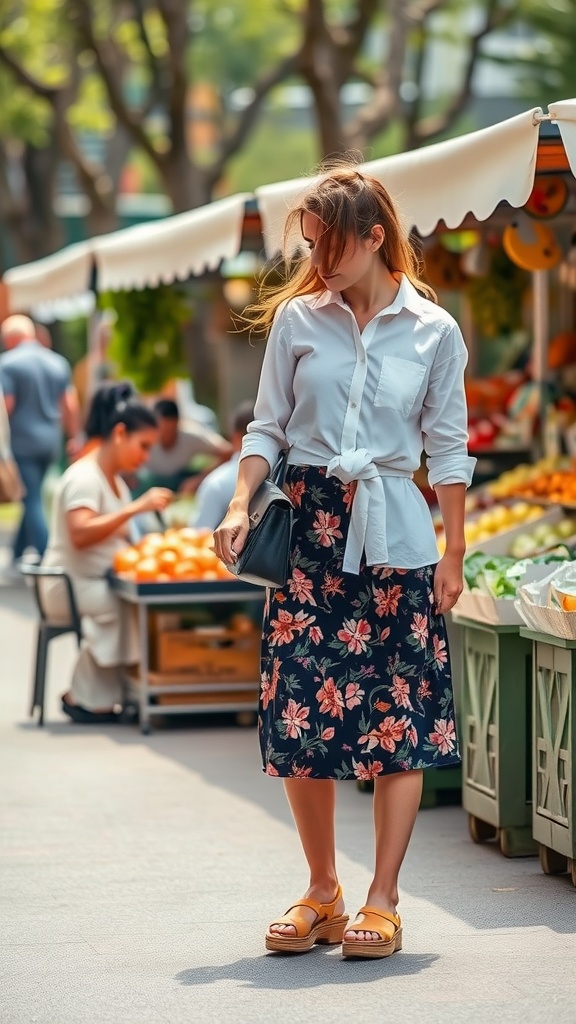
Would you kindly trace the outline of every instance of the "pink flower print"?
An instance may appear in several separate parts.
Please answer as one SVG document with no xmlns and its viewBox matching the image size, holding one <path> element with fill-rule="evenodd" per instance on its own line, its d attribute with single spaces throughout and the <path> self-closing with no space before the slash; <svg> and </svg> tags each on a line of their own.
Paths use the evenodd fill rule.
<svg viewBox="0 0 576 1024">
<path fill-rule="evenodd" d="M 263 709 L 266 710 L 270 702 L 274 700 L 277 688 L 277 684 L 279 679 L 280 669 L 281 662 L 279 658 L 274 658 L 271 679 L 267 672 L 263 672 L 261 678 L 261 696 Z"/>
<path fill-rule="evenodd" d="M 455 728 L 453 720 L 447 720 L 441 719 L 434 722 L 435 731 L 431 732 L 428 737 L 429 741 L 438 747 L 441 754 L 444 755 L 451 753 L 455 748 L 456 739 L 455 734 Z"/>
<path fill-rule="evenodd" d="M 355 777 L 360 780 L 365 781 L 371 781 L 383 772 L 383 764 L 378 761 L 373 761 L 370 765 L 366 766 L 359 762 L 357 762 L 353 757 L 352 761 Z"/>
<path fill-rule="evenodd" d="M 409 696 L 409 684 L 405 679 L 397 675 L 393 675 L 392 684 L 390 691 L 391 695 L 397 706 L 407 708 L 412 710 L 412 707 Z"/>
<path fill-rule="evenodd" d="M 343 624 L 343 628 L 337 632 L 338 639 L 347 644 L 349 653 L 359 654 L 367 650 L 367 641 L 371 634 L 371 628 L 368 622 L 363 619 L 357 621 L 345 619 Z"/>
<path fill-rule="evenodd" d="M 443 669 L 443 667 L 447 662 L 446 640 L 441 640 L 437 634 L 432 634 L 432 639 L 434 650 L 434 659 L 439 669 Z"/>
<path fill-rule="evenodd" d="M 377 730 L 373 729 L 366 733 L 359 736 L 358 743 L 361 745 L 366 745 L 366 751 L 369 751 L 378 746 L 379 742 L 379 735 Z"/>
<path fill-rule="evenodd" d="M 376 731 L 376 735 L 379 743 L 383 748 L 391 753 L 395 753 L 396 744 L 402 740 L 406 728 L 407 722 L 405 716 L 401 719 L 397 720 L 392 716 L 387 716 L 381 723 L 379 727 Z"/>
<path fill-rule="evenodd" d="M 301 507 L 301 500 L 306 489 L 303 481 L 295 481 L 288 486 L 288 493 L 290 498 L 296 507 Z"/>
<path fill-rule="evenodd" d="M 397 616 L 398 603 L 402 595 L 402 588 L 399 584 L 393 586 L 389 586 L 385 589 L 374 589 L 374 598 L 376 606 L 376 614 L 380 617 L 390 615 Z"/>
<path fill-rule="evenodd" d="M 274 700 L 276 689 L 276 687 L 272 685 L 272 682 L 269 678 L 268 673 L 264 672 L 261 677 L 261 697 L 263 710 L 267 709 L 270 702 Z"/>
<path fill-rule="evenodd" d="M 288 738 L 295 739 L 301 738 L 303 729 L 310 730 L 310 723 L 305 720 L 309 717 L 310 707 L 304 707 L 290 697 L 286 708 L 282 712 L 282 717 L 286 726 L 286 735 Z"/>
<path fill-rule="evenodd" d="M 292 776 L 298 778 L 304 778 L 309 777 L 312 771 L 312 767 L 304 768 L 306 767 L 293 765 L 292 768 Z"/>
<path fill-rule="evenodd" d="M 418 613 L 414 613 L 411 628 L 412 637 L 419 642 L 421 647 L 425 648 L 429 633 L 426 616 Z"/>
<path fill-rule="evenodd" d="M 317 536 L 317 541 L 321 546 L 330 547 L 335 539 L 342 539 L 343 535 L 339 528 L 342 517 L 318 510 L 312 527 Z"/>
<path fill-rule="evenodd" d="M 328 727 L 323 729 L 321 734 L 320 739 L 324 741 L 329 741 L 334 738 L 335 731 L 334 727 Z"/>
<path fill-rule="evenodd" d="M 343 500 L 346 512 L 349 513 L 352 506 L 357 484 L 356 481 L 351 481 L 343 485 Z"/>
<path fill-rule="evenodd" d="M 414 725 L 410 722 L 406 731 L 406 736 L 408 740 L 414 748 L 418 745 L 418 736 L 417 731 Z"/>
<path fill-rule="evenodd" d="M 278 777 L 279 774 L 276 768 L 271 763 L 267 763 L 265 770 L 265 774 L 270 775 L 268 776 Z"/>
<path fill-rule="evenodd" d="M 302 609 L 294 615 L 286 610 L 280 609 L 278 612 L 278 619 L 270 619 L 270 624 L 274 628 L 269 640 L 270 646 L 286 644 L 292 642 L 296 634 L 300 634 L 315 621 L 315 616 L 307 616 L 304 610 Z"/>
<path fill-rule="evenodd" d="M 277 644 L 280 645 L 292 642 L 297 628 L 295 624 L 293 614 L 281 608 L 278 612 L 278 619 L 270 619 L 270 623 L 273 628 L 273 632 L 270 636 L 270 643 L 272 646 Z"/>
<path fill-rule="evenodd" d="M 316 694 L 316 697 L 320 703 L 319 709 L 320 713 L 329 713 L 331 717 L 337 717 L 343 720 L 343 715 L 344 699 L 341 692 L 338 689 L 332 677 L 325 679 L 321 688 Z"/>
<path fill-rule="evenodd" d="M 424 698 L 431 697 L 431 693 L 430 682 L 426 679 L 422 679 L 419 686 L 417 691 L 417 695 L 420 700 L 423 700 Z"/>
<path fill-rule="evenodd" d="M 345 694 L 346 709 L 351 710 L 356 706 L 360 705 L 365 694 L 365 691 L 360 688 L 359 684 L 355 683 L 348 683 L 346 687 Z"/>
<path fill-rule="evenodd" d="M 317 626 L 311 626 L 309 632 L 310 638 L 315 645 L 319 644 L 323 638 L 323 634 L 321 629 Z"/>
<path fill-rule="evenodd" d="M 302 604 L 308 602 L 315 606 L 317 603 L 314 598 L 312 593 L 313 585 L 313 581 L 307 577 L 300 569 L 294 568 L 292 577 L 288 582 L 290 592 L 294 598 L 298 600 Z"/>
<path fill-rule="evenodd" d="M 342 577 L 333 576 L 329 573 L 325 573 L 324 582 L 321 586 L 321 589 L 324 593 L 326 597 L 339 595 L 344 596 L 344 591 L 342 588 L 344 582 Z"/>
</svg>

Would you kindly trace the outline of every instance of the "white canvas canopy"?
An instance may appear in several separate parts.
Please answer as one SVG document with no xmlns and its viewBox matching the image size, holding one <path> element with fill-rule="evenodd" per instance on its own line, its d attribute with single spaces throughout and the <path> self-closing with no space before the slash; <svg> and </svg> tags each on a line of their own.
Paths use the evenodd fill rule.
<svg viewBox="0 0 576 1024">
<path fill-rule="evenodd" d="M 538 107 L 490 127 L 414 151 L 368 162 L 361 166 L 384 182 L 403 212 L 406 223 L 427 236 L 440 220 L 453 229 L 459 225 L 469 211 L 479 220 L 486 220 L 503 199 L 513 207 L 522 207 L 530 194 L 534 181 L 540 121 L 557 120 L 572 172 L 576 175 L 576 98 L 552 103 L 546 116 Z M 38 261 L 10 270 L 4 276 L 10 310 L 22 312 L 42 302 L 71 298 L 89 289 L 94 262 L 96 266 L 98 291 L 137 288 L 188 277 L 218 266 L 221 260 L 235 256 L 240 250 L 245 202 L 253 196 L 242 193 L 189 212 L 95 238 Z M 262 221 L 267 254 L 272 255 L 280 247 L 287 208 L 314 179 L 301 178 L 263 186 L 254 191 Z"/>
</svg>

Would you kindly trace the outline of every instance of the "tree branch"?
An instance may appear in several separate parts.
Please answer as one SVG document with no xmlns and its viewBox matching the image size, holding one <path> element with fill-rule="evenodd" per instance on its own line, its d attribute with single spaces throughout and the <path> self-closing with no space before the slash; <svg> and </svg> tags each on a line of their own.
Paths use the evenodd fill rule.
<svg viewBox="0 0 576 1024">
<path fill-rule="evenodd" d="M 118 120 L 131 134 L 136 144 L 142 148 L 156 166 L 160 168 L 163 162 L 162 154 L 156 150 L 138 118 L 134 117 L 124 100 L 121 81 L 117 74 L 116 67 L 117 63 L 114 45 L 110 39 L 100 41 L 96 37 L 92 17 L 91 4 L 86 0 L 69 0 L 69 7 L 79 32 L 89 49 L 93 52 L 99 72 L 106 88 L 111 108 Z"/>
<path fill-rule="evenodd" d="M 167 98 L 167 111 L 170 123 L 170 136 L 172 147 L 178 151 L 185 151 L 187 146 L 186 133 L 186 105 L 188 89 L 188 80 L 186 60 L 189 32 L 187 18 L 187 5 L 180 0 L 158 0 L 158 8 L 164 24 L 168 41 L 170 85 Z"/>
<path fill-rule="evenodd" d="M 5 67 L 9 69 L 20 84 L 28 88 L 37 95 L 46 99 L 52 101 L 57 90 L 44 85 L 27 72 L 5 48 L 0 45 L 0 61 Z"/>
<path fill-rule="evenodd" d="M 234 126 L 224 137 L 221 143 L 218 157 L 207 171 L 209 183 L 213 187 L 222 175 L 227 162 L 241 147 L 253 127 L 265 99 L 274 87 L 296 72 L 298 63 L 298 53 L 285 57 L 277 66 L 266 73 L 257 81 L 253 87 L 254 96 L 251 102 L 237 118 Z"/>
<path fill-rule="evenodd" d="M 163 94 L 163 84 L 158 60 L 153 51 L 145 22 L 145 10 L 142 0 L 132 0 L 134 8 L 135 19 L 138 29 L 139 35 L 147 56 L 148 65 L 151 77 L 151 83 L 150 95 L 146 105 L 147 109 L 151 109 L 153 102 L 152 97 L 161 98 Z"/>
<path fill-rule="evenodd" d="M 383 129 L 393 116 L 397 115 L 400 105 L 399 96 L 403 75 L 408 38 L 411 25 L 409 13 L 403 0 L 391 0 L 389 18 L 390 27 L 388 45 L 388 58 L 385 66 L 376 79 L 375 92 L 371 101 L 365 105 L 348 128 L 350 144 L 358 148 L 363 148 L 368 140 L 377 132 Z"/>
<path fill-rule="evenodd" d="M 478 32 L 471 36 L 465 70 L 460 88 L 446 109 L 440 114 L 424 119 L 414 126 L 410 137 L 407 141 L 409 148 L 415 148 L 443 133 L 451 127 L 463 111 L 470 100 L 473 76 L 480 53 L 481 44 L 485 37 L 497 28 L 501 27 L 511 20 L 513 11 L 500 7 L 499 0 L 488 0 L 484 25 Z"/>
</svg>

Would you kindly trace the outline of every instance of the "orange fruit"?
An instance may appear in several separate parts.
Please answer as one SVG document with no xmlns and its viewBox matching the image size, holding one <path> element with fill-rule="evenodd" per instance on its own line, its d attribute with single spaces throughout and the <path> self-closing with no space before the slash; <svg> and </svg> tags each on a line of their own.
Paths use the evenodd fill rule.
<svg viewBox="0 0 576 1024">
<path fill-rule="evenodd" d="M 198 540 L 199 532 L 198 530 L 192 527 L 183 527 L 178 530 L 178 537 L 181 542 L 196 544 Z"/>
<path fill-rule="evenodd" d="M 179 555 L 174 551 L 170 549 L 162 549 L 159 553 L 157 558 L 158 568 L 160 573 L 172 576 L 179 561 Z"/>
<path fill-rule="evenodd" d="M 127 572 L 132 571 L 141 559 L 140 551 L 133 547 L 125 547 L 115 553 L 113 560 L 113 568 L 116 573 Z"/>
<path fill-rule="evenodd" d="M 156 580 L 158 575 L 158 564 L 156 559 L 152 557 L 145 557 L 138 562 L 135 568 L 136 579 L 142 582 Z"/>
<path fill-rule="evenodd" d="M 217 571 L 210 569 L 203 571 L 201 577 L 202 581 L 217 581 L 219 578 Z"/>
<path fill-rule="evenodd" d="M 175 568 L 173 578 L 179 580 L 187 580 L 198 579 L 201 571 L 196 562 L 190 559 L 186 559 L 179 562 Z"/>
<path fill-rule="evenodd" d="M 196 551 L 195 558 L 201 568 L 205 570 L 213 570 L 219 560 L 218 559 L 214 552 L 206 547 L 199 547 Z"/>
<path fill-rule="evenodd" d="M 576 595 L 564 594 L 562 598 L 562 610 L 569 612 L 576 611 Z"/>
</svg>

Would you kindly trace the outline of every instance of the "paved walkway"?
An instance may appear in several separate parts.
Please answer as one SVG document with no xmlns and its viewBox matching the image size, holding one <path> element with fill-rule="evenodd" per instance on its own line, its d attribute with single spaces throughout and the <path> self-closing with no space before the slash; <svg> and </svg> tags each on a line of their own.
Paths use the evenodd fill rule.
<svg viewBox="0 0 576 1024">
<path fill-rule="evenodd" d="M 503 1021 L 507 1024 L 576 1024 L 576 891 L 566 877 L 545 877 L 535 859 L 506 860 L 492 847 L 475 847 L 468 838 L 464 812 L 454 807 L 421 811 L 401 879 L 405 950 L 386 961 L 342 962 L 337 948 L 316 947 L 312 953 L 294 958 L 264 954 L 262 938 L 268 919 L 285 908 L 305 886 L 305 871 L 279 784 L 259 773 L 255 733 L 222 719 L 177 722 L 145 739 L 133 727 L 79 727 L 62 719 L 56 697 L 65 687 L 74 655 L 73 641 L 65 636 L 52 645 L 46 727 L 40 731 L 27 717 L 35 619 L 29 592 L 23 587 L 0 588 L 0 728 L 2 844 L 0 903 L 0 1024 L 198 1024 L 260 1021 L 427 1024 Z M 343 783 L 338 818 L 339 869 L 351 912 L 363 902 L 371 868 L 370 797 Z"/>
</svg>

